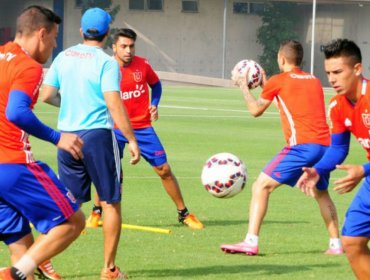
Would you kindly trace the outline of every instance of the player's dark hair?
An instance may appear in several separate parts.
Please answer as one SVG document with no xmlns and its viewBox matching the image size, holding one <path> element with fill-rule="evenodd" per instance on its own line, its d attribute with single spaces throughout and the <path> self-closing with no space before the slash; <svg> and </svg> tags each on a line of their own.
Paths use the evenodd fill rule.
<svg viewBox="0 0 370 280">
<path fill-rule="evenodd" d="M 98 36 L 88 35 L 83 34 L 84 41 L 85 40 L 86 40 L 102 42 L 107 35 L 109 33 L 106 33 Z M 98 31 L 94 29 L 88 29 L 89 34 L 98 33 Z"/>
<path fill-rule="evenodd" d="M 289 63 L 293 64 L 297 66 L 301 66 L 303 59 L 304 52 L 301 43 L 295 40 L 284 40 L 280 45 L 279 51 L 283 52 L 285 57 Z"/>
<path fill-rule="evenodd" d="M 16 26 L 16 33 L 22 35 L 28 35 L 35 31 L 40 30 L 38 29 L 45 28 L 49 33 L 55 24 L 59 24 L 63 21 L 59 16 L 49 9 L 41 6 L 36 5 L 32 5 L 24 9 L 17 19 Z"/>
<path fill-rule="evenodd" d="M 118 29 L 114 34 L 113 38 L 113 42 L 114 44 L 118 42 L 119 37 L 124 37 L 132 39 L 135 41 L 136 41 L 137 35 L 132 29 L 126 28 L 120 28 L 122 29 Z"/>
<path fill-rule="evenodd" d="M 336 39 L 324 46 L 323 50 L 325 57 L 325 59 L 341 57 L 346 57 L 350 58 L 353 64 L 354 65 L 362 62 L 362 57 L 360 48 L 358 47 L 356 43 L 350 40 L 346 39 Z"/>
</svg>

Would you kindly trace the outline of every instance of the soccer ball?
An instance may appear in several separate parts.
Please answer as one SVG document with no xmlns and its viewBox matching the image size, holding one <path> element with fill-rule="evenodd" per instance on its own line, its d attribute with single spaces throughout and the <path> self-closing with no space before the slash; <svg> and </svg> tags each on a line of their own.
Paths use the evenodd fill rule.
<svg viewBox="0 0 370 280">
<path fill-rule="evenodd" d="M 206 162 L 202 170 L 201 179 L 203 185 L 208 192 L 214 196 L 220 198 L 229 198 L 234 196 L 243 190 L 247 179 L 247 173 L 246 168 L 243 162 L 236 156 L 230 153 L 219 153 L 210 157 Z"/>
<path fill-rule="evenodd" d="M 238 62 L 234 67 L 231 73 L 232 75 L 232 80 L 237 80 L 241 77 L 246 76 L 248 70 L 248 74 L 247 81 L 249 89 L 253 89 L 259 86 L 262 82 L 262 67 L 256 62 L 252 60 L 246 60 L 246 59 Z"/>
</svg>

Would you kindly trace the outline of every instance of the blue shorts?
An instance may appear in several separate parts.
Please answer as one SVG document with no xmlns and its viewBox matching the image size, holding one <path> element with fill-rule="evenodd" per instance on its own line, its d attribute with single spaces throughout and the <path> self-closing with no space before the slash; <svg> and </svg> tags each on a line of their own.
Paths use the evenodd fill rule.
<svg viewBox="0 0 370 280">
<path fill-rule="evenodd" d="M 147 127 L 149 128 L 137 129 L 133 129 L 140 149 L 141 155 L 152 167 L 164 165 L 163 164 L 167 163 L 166 153 L 153 127 Z M 123 158 L 123 151 L 126 143 L 128 143 L 127 139 L 123 136 L 120 130 L 116 129 L 114 131 L 119 145 L 120 151 L 120 157 Z"/>
<path fill-rule="evenodd" d="M 352 201 L 346 213 L 344 223 L 342 230 L 342 236 L 365 237 L 370 238 L 370 176 L 367 176 Z"/>
<path fill-rule="evenodd" d="M 0 164 L 0 202 L 0 238 L 7 243 L 11 243 L 21 238 L 30 232 L 29 221 L 33 224 L 38 231 L 45 234 L 54 227 L 64 222 L 78 210 L 79 206 L 76 202 L 73 196 L 61 183 L 53 171 L 44 163 L 40 162 L 29 164 Z"/>
<path fill-rule="evenodd" d="M 31 229 L 28 220 L 19 212 L 13 207 L 0 199 L 0 217 L 7 217 L 7 219 L 0 218 L 0 241 L 2 241 L 8 245 L 17 241 L 25 236 L 30 233 L 31 233 Z"/>
<path fill-rule="evenodd" d="M 105 201 L 109 204 L 121 202 L 120 166 L 119 149 L 113 131 L 108 129 L 92 129 L 75 132 L 84 140 L 84 145 L 82 150 L 84 157 L 82 160 L 75 160 L 70 153 L 63 150 L 58 149 L 58 170 L 61 181 L 69 188 L 80 204 L 91 200 L 91 183 L 93 183 L 99 196 L 101 201 Z"/>
<path fill-rule="evenodd" d="M 328 147 L 316 144 L 300 144 L 293 146 L 287 146 L 282 149 L 267 165 L 263 170 L 263 172 L 281 184 L 285 184 L 294 187 L 302 174 L 302 167 L 311 167 L 321 159 L 327 148 Z M 329 174 L 326 176 L 321 176 L 317 186 L 318 190 L 327 190 L 329 183 Z"/>
</svg>

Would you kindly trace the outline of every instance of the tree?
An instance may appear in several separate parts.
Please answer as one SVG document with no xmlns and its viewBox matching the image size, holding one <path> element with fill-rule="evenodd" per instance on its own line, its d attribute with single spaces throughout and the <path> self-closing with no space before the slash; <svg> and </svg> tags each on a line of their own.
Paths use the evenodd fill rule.
<svg viewBox="0 0 370 280">
<path fill-rule="evenodd" d="M 120 5 L 117 5 L 112 8 L 111 9 L 112 3 L 113 5 L 112 0 L 80 0 L 81 2 L 81 14 L 82 14 L 88 9 L 92 7 L 98 7 L 105 10 L 109 11 L 109 13 L 112 18 L 112 24 L 114 21 L 116 16 L 120 10 Z M 113 42 L 113 38 L 112 34 L 114 34 L 118 28 L 111 28 L 110 34 L 104 48 L 111 48 Z"/>
<path fill-rule="evenodd" d="M 258 58 L 261 64 L 268 75 L 272 75 L 278 73 L 279 71 L 277 63 L 277 53 L 281 42 L 290 39 L 298 40 L 297 27 L 297 22 L 299 22 L 299 13 L 296 3 L 288 2 L 268 2 L 265 7 L 264 11 L 258 14 L 262 17 L 262 26 L 257 31 L 257 43 L 261 44 L 263 48 L 263 54 Z"/>
</svg>

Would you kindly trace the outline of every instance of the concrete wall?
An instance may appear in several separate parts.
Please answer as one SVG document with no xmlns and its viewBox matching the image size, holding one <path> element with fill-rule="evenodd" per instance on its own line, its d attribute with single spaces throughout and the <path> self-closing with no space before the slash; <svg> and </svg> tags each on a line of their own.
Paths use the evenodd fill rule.
<svg viewBox="0 0 370 280">
<path fill-rule="evenodd" d="M 163 11 L 137 11 L 129 10 L 129 0 L 113 0 L 113 6 L 120 5 L 120 11 L 115 20 L 112 27 L 127 27 L 132 28 L 138 33 L 137 48 L 137 54 L 148 58 L 150 62 L 157 71 L 206 76 L 214 78 L 229 78 L 231 69 L 239 60 L 247 58 L 257 60 L 262 51 L 261 47 L 256 41 L 256 32 L 262 21 L 258 16 L 251 14 L 233 14 L 233 0 L 227 0 L 225 59 L 223 65 L 223 48 L 224 0 L 198 0 L 199 8 L 199 13 L 182 13 L 181 8 L 181 0 L 164 0 Z M 345 1 L 335 1 L 330 4 L 317 4 L 314 73 L 321 78 L 323 84 L 327 85 L 326 76 L 323 67 L 323 55 L 320 49 L 322 45 L 335 38 L 346 37 L 355 41 L 362 48 L 364 72 L 370 78 L 370 33 L 367 28 L 370 24 L 370 3 L 362 3 L 343 4 Z M 81 9 L 76 8 L 74 0 L 64 0 L 63 44 L 64 48 L 78 43 L 82 40 L 79 33 L 81 13 Z M 24 1 L 20 0 L 4 1 L 0 0 L 0 27 L 10 27 L 15 31 L 15 17 L 23 8 L 31 4 L 39 4 L 52 8 L 53 0 Z M 304 70 L 310 71 L 310 57 L 312 17 L 312 5 L 308 2 L 301 4 L 299 13 L 301 21 L 297 23 L 297 29 L 305 49 Z M 111 53 L 111 49 L 107 49 L 107 53 Z"/>
<path fill-rule="evenodd" d="M 115 4 L 120 4 L 121 10 L 111 27 L 128 27 L 133 29 L 139 34 L 136 46 L 138 55 L 147 57 L 156 70 L 222 78 L 223 58 L 223 22 L 224 0 L 199 0 L 199 13 L 181 13 L 181 1 L 164 1 L 163 11 L 134 11 L 128 9 L 128 0 L 122 1 L 115 1 Z M 235 63 L 244 58 L 257 59 L 261 47 L 256 43 L 256 30 L 260 23 L 259 17 L 252 15 L 233 15 L 231 0 L 227 6 L 228 11 L 227 16 L 226 46 L 225 73 L 227 77 Z M 80 39 L 76 29 L 79 24 L 80 10 L 76 10 L 73 1 L 65 1 L 65 14 L 69 16 L 65 24 L 65 30 L 69 32 L 64 36 L 65 46 L 73 45 Z"/>
</svg>

